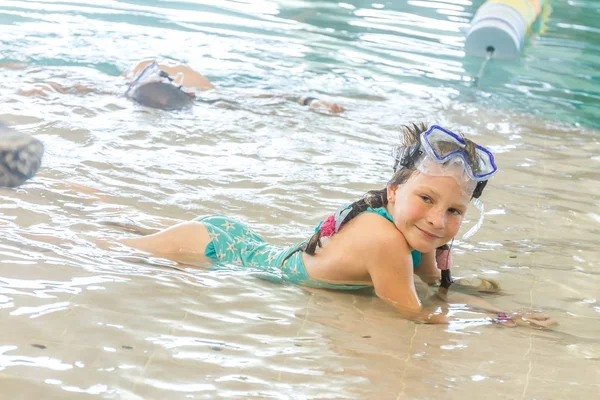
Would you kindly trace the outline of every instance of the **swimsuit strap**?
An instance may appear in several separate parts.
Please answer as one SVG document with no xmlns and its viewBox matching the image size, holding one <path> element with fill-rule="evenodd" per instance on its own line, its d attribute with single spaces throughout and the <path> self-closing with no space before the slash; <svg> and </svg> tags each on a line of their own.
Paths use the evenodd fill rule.
<svg viewBox="0 0 600 400">
<path fill-rule="evenodd" d="M 379 215 L 385 218 L 391 222 L 394 223 L 394 221 L 392 217 L 386 209 L 385 207 L 373 208 L 369 207 L 362 213 L 369 212 L 374 213 Z"/>
<path fill-rule="evenodd" d="M 335 213 L 319 223 L 315 229 L 315 232 L 321 230 L 322 237 L 329 237 L 338 232 L 342 228 L 342 223 L 348 214 L 352 211 L 352 207 L 350 205 L 340 206 Z M 390 222 L 395 223 L 392 217 L 384 207 L 375 208 L 369 207 L 361 213 L 365 213 L 368 212 L 377 214 L 385 218 Z"/>
</svg>

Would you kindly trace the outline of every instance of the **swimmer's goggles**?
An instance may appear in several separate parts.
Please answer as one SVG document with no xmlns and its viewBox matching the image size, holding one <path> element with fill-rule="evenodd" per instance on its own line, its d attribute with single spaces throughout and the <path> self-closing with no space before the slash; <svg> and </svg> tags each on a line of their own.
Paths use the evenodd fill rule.
<svg viewBox="0 0 600 400">
<path fill-rule="evenodd" d="M 398 161 L 397 170 L 413 166 L 423 173 L 430 175 L 454 175 L 449 169 L 453 166 L 460 166 L 463 172 L 462 180 L 479 182 L 487 180 L 495 174 L 497 170 L 493 155 L 490 151 L 483 147 L 475 144 L 475 152 L 474 159 L 470 159 L 469 155 L 466 150 L 467 144 L 465 140 L 458 135 L 437 125 L 434 125 L 420 135 L 420 142 L 406 148 L 397 148 L 394 156 Z"/>
<path fill-rule="evenodd" d="M 464 139 L 456 134 L 437 125 L 433 125 L 425 132 L 421 133 L 421 144 L 428 156 L 439 164 L 462 163 L 472 179 L 476 181 L 482 181 L 487 180 L 497 172 L 497 167 L 495 163 L 493 154 L 488 150 L 482 146 L 475 144 L 475 152 L 474 159 L 470 159 L 469 155 L 466 151 L 467 144 Z"/>
</svg>

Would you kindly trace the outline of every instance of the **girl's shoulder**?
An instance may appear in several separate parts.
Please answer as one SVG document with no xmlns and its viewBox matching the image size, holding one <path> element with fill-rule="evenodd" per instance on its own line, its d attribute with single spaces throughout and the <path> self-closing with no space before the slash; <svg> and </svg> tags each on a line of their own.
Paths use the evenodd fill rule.
<svg viewBox="0 0 600 400">
<path fill-rule="evenodd" d="M 373 249 L 396 251 L 400 248 L 405 247 L 407 252 L 409 251 L 408 243 L 401 232 L 397 228 L 394 223 L 379 214 L 370 212 L 366 212 L 359 215 L 344 226 L 344 229 L 352 230 L 351 236 L 358 238 L 366 245 Z"/>
<path fill-rule="evenodd" d="M 346 237 L 349 242 L 345 246 L 353 256 L 361 260 L 369 274 L 378 276 L 399 269 L 408 271 L 412 274 L 414 261 L 411 256 L 411 250 L 405 237 L 392 222 L 382 216 L 375 213 L 363 213 L 351 220 L 342 230 L 348 229 Z"/>
</svg>

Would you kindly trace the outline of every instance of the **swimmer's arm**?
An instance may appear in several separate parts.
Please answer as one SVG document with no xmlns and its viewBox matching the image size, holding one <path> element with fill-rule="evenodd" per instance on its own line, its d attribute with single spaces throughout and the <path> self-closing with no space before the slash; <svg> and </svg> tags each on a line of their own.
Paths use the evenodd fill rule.
<svg viewBox="0 0 600 400">
<path fill-rule="evenodd" d="M 332 113 L 340 113 L 345 111 L 344 107 L 335 103 L 332 103 L 325 101 L 319 99 L 314 97 L 305 97 L 287 96 L 286 99 L 311 108 L 315 109 L 324 108 Z"/>
<path fill-rule="evenodd" d="M 49 81 L 48 82 L 38 83 L 31 85 L 19 90 L 17 94 L 24 96 L 34 96 L 47 97 L 49 93 L 70 94 L 89 94 L 87 93 L 111 94 L 110 92 L 100 91 L 93 88 L 78 84 L 71 86 L 65 86 L 55 82 Z"/>
<path fill-rule="evenodd" d="M 254 96 L 257 98 L 283 98 L 285 99 L 313 109 L 318 109 L 323 108 L 327 110 L 332 113 L 340 113 L 345 111 L 344 107 L 338 104 L 325 101 L 319 99 L 314 97 L 304 96 L 277 95 L 264 94 L 262 95 Z"/>
<path fill-rule="evenodd" d="M 422 253 L 421 257 L 421 261 L 415 270 L 415 274 L 425 283 L 430 286 L 436 284 L 441 278 L 441 271 L 437 267 L 435 260 L 435 252 L 428 253 Z"/>
<path fill-rule="evenodd" d="M 486 311 L 494 313 L 502 312 L 503 310 L 481 298 L 474 296 L 462 293 L 457 293 L 456 290 L 449 291 L 446 289 L 441 288 L 436 295 L 438 298 L 450 304 L 463 304 L 475 309 Z"/>
</svg>

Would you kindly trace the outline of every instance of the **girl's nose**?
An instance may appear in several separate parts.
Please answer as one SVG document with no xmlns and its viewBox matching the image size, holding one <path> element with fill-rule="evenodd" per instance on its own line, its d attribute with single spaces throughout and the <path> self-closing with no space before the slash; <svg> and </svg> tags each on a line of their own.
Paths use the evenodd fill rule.
<svg viewBox="0 0 600 400">
<path fill-rule="evenodd" d="M 446 215 L 445 211 L 437 208 L 432 208 L 427 215 L 427 223 L 435 229 L 444 229 L 446 222 Z"/>
</svg>

